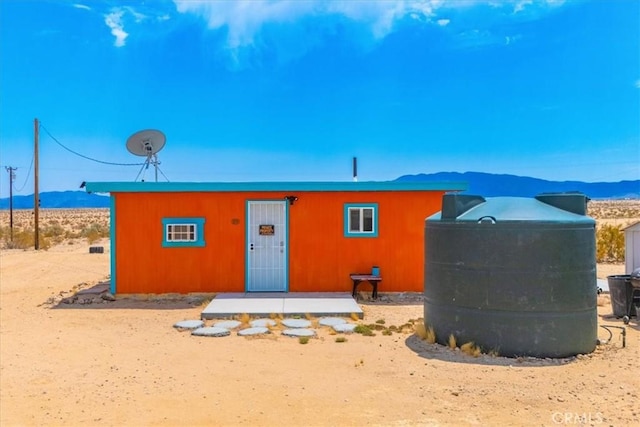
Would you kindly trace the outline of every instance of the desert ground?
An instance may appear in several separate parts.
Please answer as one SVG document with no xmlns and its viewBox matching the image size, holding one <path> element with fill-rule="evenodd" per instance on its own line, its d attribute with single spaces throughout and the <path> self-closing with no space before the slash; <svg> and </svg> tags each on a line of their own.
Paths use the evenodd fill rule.
<svg viewBox="0 0 640 427">
<path fill-rule="evenodd" d="M 613 316 L 608 294 L 598 296 L 598 324 L 626 328 L 624 349 L 621 329 L 613 328 L 611 338 L 604 328 L 597 328 L 602 344 L 591 354 L 562 359 L 507 358 L 483 354 L 477 357 L 423 340 L 413 329 L 424 315 L 420 294 L 384 294 L 380 301 L 359 300 L 365 316 L 361 322 L 386 327 L 406 325 L 402 332 L 375 331 L 375 336 L 332 334 L 328 328 L 318 328 L 318 336 L 305 344 L 276 332 L 261 338 L 246 338 L 235 335 L 222 338 L 195 337 L 172 327 L 177 320 L 198 319 L 209 295 L 117 296 L 115 301 L 65 304 L 64 299 L 109 278 L 108 210 L 45 210 L 40 213 L 46 251 L 6 245 L 8 212 L 0 211 L 3 243 L 0 253 L 0 425 L 5 426 L 75 425 L 160 426 L 419 426 L 502 425 L 525 426 L 582 425 L 640 426 L 640 327 L 634 317 L 627 326 Z M 590 202 L 590 214 L 601 224 L 626 225 L 640 220 L 640 201 L 621 202 Z M 14 231 L 26 242 L 33 219 L 30 211 L 14 212 Z M 623 263 L 598 264 L 598 278 L 624 273 Z M 89 253 L 89 245 L 104 246 L 104 253 Z"/>
</svg>

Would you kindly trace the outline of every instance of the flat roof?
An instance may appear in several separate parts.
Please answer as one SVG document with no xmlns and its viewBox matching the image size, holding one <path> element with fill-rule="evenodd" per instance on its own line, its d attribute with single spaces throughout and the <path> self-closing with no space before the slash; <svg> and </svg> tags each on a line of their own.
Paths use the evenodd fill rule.
<svg viewBox="0 0 640 427">
<path fill-rule="evenodd" d="M 292 191 L 327 192 L 360 191 L 466 191 L 469 183 L 463 182 L 438 182 L 360 181 L 356 182 L 350 181 L 343 182 L 86 182 L 86 191 L 90 193 L 155 192 L 269 192 Z"/>
</svg>

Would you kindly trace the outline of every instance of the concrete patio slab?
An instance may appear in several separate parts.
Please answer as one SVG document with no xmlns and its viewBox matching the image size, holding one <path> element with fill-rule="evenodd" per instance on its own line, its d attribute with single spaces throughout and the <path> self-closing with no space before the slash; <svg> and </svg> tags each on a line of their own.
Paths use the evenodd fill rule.
<svg viewBox="0 0 640 427">
<path fill-rule="evenodd" d="M 348 317 L 354 312 L 359 318 L 363 318 L 363 312 L 350 293 L 224 293 L 216 296 L 201 313 L 201 319 L 226 318 L 247 313 L 252 316 L 268 316 L 272 314 L 280 314 L 284 316 L 300 316 L 311 315 L 315 317 L 327 316 Z"/>
</svg>

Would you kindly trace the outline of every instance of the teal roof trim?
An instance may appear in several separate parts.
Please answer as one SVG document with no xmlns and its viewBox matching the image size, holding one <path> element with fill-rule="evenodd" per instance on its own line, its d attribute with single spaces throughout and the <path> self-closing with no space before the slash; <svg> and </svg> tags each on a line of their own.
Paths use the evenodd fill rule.
<svg viewBox="0 0 640 427">
<path fill-rule="evenodd" d="M 372 191 L 466 191 L 469 185 L 465 182 L 408 182 L 386 181 L 380 182 L 368 181 L 366 182 L 220 182 L 214 183 L 196 182 L 86 182 L 86 191 L 90 193 L 118 193 L 167 192 L 255 192 L 259 191 L 270 192 L 284 191 L 288 192 L 301 191 L 317 192 Z"/>
</svg>

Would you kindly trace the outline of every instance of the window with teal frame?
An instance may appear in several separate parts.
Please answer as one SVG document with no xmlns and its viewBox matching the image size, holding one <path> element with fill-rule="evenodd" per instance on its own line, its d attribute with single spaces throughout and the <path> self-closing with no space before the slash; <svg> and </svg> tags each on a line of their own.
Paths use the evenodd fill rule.
<svg viewBox="0 0 640 427">
<path fill-rule="evenodd" d="M 378 203 L 359 203 L 357 204 L 344 204 L 344 237 L 378 237 Z"/>
<path fill-rule="evenodd" d="M 163 230 L 163 236 L 162 247 L 205 247 L 204 234 L 204 228 L 205 218 L 162 218 Z"/>
</svg>

